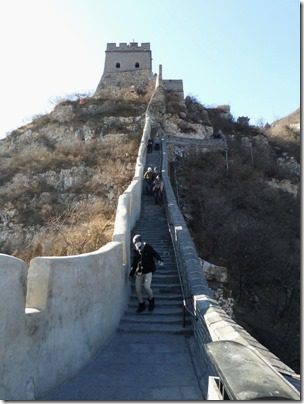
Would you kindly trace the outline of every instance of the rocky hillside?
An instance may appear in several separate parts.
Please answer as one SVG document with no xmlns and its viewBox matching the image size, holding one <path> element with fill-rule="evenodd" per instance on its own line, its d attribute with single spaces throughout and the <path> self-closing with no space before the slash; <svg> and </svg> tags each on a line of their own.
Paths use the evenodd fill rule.
<svg viewBox="0 0 304 404">
<path fill-rule="evenodd" d="M 127 186 L 133 176 L 138 147 L 143 128 L 146 105 L 142 98 L 103 99 L 94 97 L 82 100 L 61 102 L 50 114 L 39 117 L 29 124 L 17 129 L 0 142 L 0 167 L 1 171 L 0 188 L 1 201 L 0 220 L 0 249 L 2 253 L 14 255 L 27 261 L 38 255 L 71 255 L 95 250 L 111 239 L 117 199 Z"/>
<path fill-rule="evenodd" d="M 134 167 L 144 124 L 146 110 L 154 87 L 148 86 L 145 91 L 137 92 L 125 90 L 102 94 L 97 97 L 61 101 L 51 113 L 38 117 L 28 124 L 15 130 L 0 142 L 0 167 L 1 171 L 0 186 L 1 205 L 0 212 L 0 252 L 24 259 L 28 262 L 36 256 L 72 255 L 96 250 L 111 239 L 118 197 L 129 184 L 134 174 Z M 172 120 L 173 129 L 188 126 L 185 104 L 169 96 L 168 105 L 174 104 L 175 108 L 184 112 L 184 117 L 174 116 Z"/>
<path fill-rule="evenodd" d="M 228 147 L 227 160 L 224 152 L 200 152 L 180 158 L 178 155 L 170 168 L 181 206 L 198 250 L 202 259 L 219 266 L 220 275 L 225 267 L 228 274 L 227 282 L 221 283 L 211 281 L 211 286 L 221 288 L 224 293 L 223 304 L 229 302 L 236 321 L 294 369 L 300 372 L 300 159 L 299 111 L 263 129 L 244 124 L 229 118 L 223 119 L 217 114 L 208 112 L 213 128 L 217 127 L 226 136 Z"/>
<path fill-rule="evenodd" d="M 229 106 L 207 108 L 189 96 L 183 102 L 175 94 L 162 92 L 154 106 L 158 111 L 158 118 L 165 132 L 212 140 L 218 132 L 226 139 L 228 151 L 209 151 L 198 147 L 175 155 L 171 164 L 171 176 L 185 217 L 200 255 L 203 259 L 227 271 L 228 278 L 223 277 L 219 285 L 210 280 L 211 287 L 221 286 L 220 296 L 223 302 L 229 300 L 231 314 L 261 342 L 295 370 L 299 372 L 300 348 L 300 154 L 299 110 L 263 129 L 250 126 L 245 116 L 235 120 L 230 113 Z M 133 176 L 138 147 L 143 128 L 146 109 L 153 90 L 140 93 L 129 92 L 60 102 L 53 111 L 14 131 L 6 138 L 0 141 L 1 194 L 0 223 L 0 251 L 28 261 L 36 255 L 71 255 L 95 250 L 111 239 L 118 196 L 124 191 Z"/>
<path fill-rule="evenodd" d="M 285 117 L 274 122 L 270 125 L 267 125 L 264 129 L 266 136 L 270 139 L 271 143 L 279 149 L 283 149 L 285 153 L 292 155 L 299 161 L 300 159 L 300 150 L 299 146 L 300 142 L 300 109 L 297 110 Z"/>
<path fill-rule="evenodd" d="M 266 125 L 266 131 L 267 135 L 273 138 L 277 138 L 281 140 L 285 140 L 292 141 L 298 144 L 300 135 L 300 109 L 298 108 L 297 110 L 287 116 L 275 121 L 270 125 Z"/>
</svg>

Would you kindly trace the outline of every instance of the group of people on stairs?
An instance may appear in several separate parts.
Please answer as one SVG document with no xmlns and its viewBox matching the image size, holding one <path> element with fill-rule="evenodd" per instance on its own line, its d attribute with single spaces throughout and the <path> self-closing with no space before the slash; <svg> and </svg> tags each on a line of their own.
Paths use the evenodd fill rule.
<svg viewBox="0 0 304 404">
<path fill-rule="evenodd" d="M 161 175 L 159 171 L 158 167 L 154 167 L 153 171 L 149 166 L 147 170 L 144 174 L 144 193 L 148 194 L 149 195 L 153 195 L 154 197 L 155 204 L 159 204 L 162 202 L 163 188 L 163 183 L 161 179 Z"/>
<path fill-rule="evenodd" d="M 148 294 L 148 310 L 153 312 L 155 304 L 155 298 L 151 287 L 152 279 L 152 275 L 156 268 L 155 261 L 156 259 L 158 266 L 163 266 L 164 264 L 158 252 L 149 244 L 143 240 L 141 234 L 136 234 L 132 240 L 134 246 L 133 259 L 129 275 L 131 279 L 135 277 L 135 290 L 138 301 L 138 306 L 136 310 L 137 313 L 142 313 L 146 308 L 146 303 L 143 296 L 143 290 Z M 158 167 L 154 167 L 153 169 L 150 166 L 144 174 L 143 183 L 144 193 L 154 196 L 155 203 L 158 204 L 162 202 L 163 184 Z M 153 149 L 153 141 L 149 138 L 147 149 L 148 153 L 151 153 Z M 155 150 L 160 150 L 159 143 L 155 144 Z"/>
</svg>

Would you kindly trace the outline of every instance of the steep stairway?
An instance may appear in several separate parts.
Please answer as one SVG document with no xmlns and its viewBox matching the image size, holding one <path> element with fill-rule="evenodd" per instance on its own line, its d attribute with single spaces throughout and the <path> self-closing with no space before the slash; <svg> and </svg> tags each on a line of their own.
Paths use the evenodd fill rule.
<svg viewBox="0 0 304 404">
<path fill-rule="evenodd" d="M 162 258 L 165 266 L 158 267 L 153 275 L 152 288 L 155 298 L 155 308 L 153 312 L 146 310 L 140 314 L 136 314 L 137 302 L 134 287 L 134 282 L 130 285 L 132 291 L 128 306 L 121 320 L 117 331 L 93 358 L 91 362 L 76 375 L 48 393 L 41 399 L 46 400 L 89 400 L 108 401 L 115 400 L 166 401 L 194 400 L 199 401 L 204 399 L 200 389 L 191 354 L 192 333 L 189 321 L 183 328 L 182 319 L 182 295 L 176 266 L 174 253 L 166 220 L 164 206 L 155 204 L 152 196 L 143 195 L 141 216 L 132 234 L 141 234 L 144 240 L 152 245 Z M 160 167 L 160 154 L 157 150 L 147 156 L 147 166 Z"/>
<path fill-rule="evenodd" d="M 150 244 L 160 255 L 164 262 L 164 266 L 158 266 L 153 275 L 152 282 L 152 288 L 155 300 L 155 307 L 152 313 L 146 309 L 143 313 L 136 314 L 137 301 L 135 292 L 134 281 L 132 283 L 132 292 L 128 308 L 121 321 L 118 331 L 123 333 L 132 332 L 168 333 L 190 335 L 192 332 L 189 319 L 186 322 L 185 327 L 183 327 L 183 308 L 182 304 L 183 300 L 175 258 L 163 204 L 155 204 L 153 196 L 142 194 L 142 209 L 140 218 L 133 230 L 133 234 L 141 234 L 143 240 Z M 146 167 L 153 167 L 157 166 L 160 170 L 161 160 L 161 156 L 159 151 L 154 151 L 147 154 Z"/>
</svg>

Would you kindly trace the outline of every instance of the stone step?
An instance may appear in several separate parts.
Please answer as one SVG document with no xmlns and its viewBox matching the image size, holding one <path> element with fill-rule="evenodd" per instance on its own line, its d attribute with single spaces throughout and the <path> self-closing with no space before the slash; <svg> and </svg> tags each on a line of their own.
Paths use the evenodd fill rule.
<svg viewBox="0 0 304 404">
<path fill-rule="evenodd" d="M 172 285 L 168 285 L 168 287 L 161 287 L 153 286 L 153 292 L 155 296 L 159 294 L 160 295 L 169 295 L 173 293 L 180 293 L 181 296 L 181 288 L 179 287 L 175 287 L 177 288 L 170 286 Z"/>
<path fill-rule="evenodd" d="M 177 268 L 175 264 L 166 262 L 166 258 L 164 258 L 164 265 L 162 266 L 160 266 L 156 264 L 156 268 L 154 274 L 153 272 L 153 277 L 157 275 L 167 275 L 178 276 Z"/>
<path fill-rule="evenodd" d="M 169 284 L 153 283 L 152 281 L 152 289 L 155 295 L 156 294 L 158 293 L 164 295 L 174 293 L 180 293 L 181 291 L 181 289 L 180 284 Z M 133 284 L 130 290 L 135 291 L 135 287 Z"/>
<path fill-rule="evenodd" d="M 180 293 L 161 293 L 158 291 L 157 290 L 154 294 L 155 299 L 159 300 L 165 303 L 166 302 L 181 302 L 183 301 L 182 294 Z M 137 300 L 134 289 L 132 289 L 132 292 L 130 298 L 130 299 L 138 301 Z M 143 297 L 148 300 L 148 296 L 143 291 Z"/>
<path fill-rule="evenodd" d="M 160 272 L 156 270 L 153 274 L 152 281 L 152 286 L 158 286 L 158 285 L 166 287 L 171 285 L 174 287 L 180 287 L 180 283 L 178 275 L 178 273 L 176 272 L 158 273 Z M 131 286 L 132 286 L 136 285 L 135 284 L 136 275 L 131 281 Z"/>
<path fill-rule="evenodd" d="M 158 266 L 160 265 L 156 264 L 156 270 L 153 275 L 153 276 L 156 274 L 177 274 L 177 268 L 174 262 L 173 264 L 172 261 L 168 262 L 169 261 L 165 256 L 163 259 L 164 265 L 162 266 Z"/>
<path fill-rule="evenodd" d="M 153 205 L 141 211 L 141 215 L 143 219 L 142 221 L 136 223 L 135 229 L 142 229 L 151 233 L 155 233 L 160 230 L 160 239 L 162 235 L 166 237 L 164 238 L 170 237 L 170 233 L 164 234 L 164 230 L 168 230 L 168 223 L 166 219 L 165 212 L 165 210 L 161 208 L 157 205 Z M 153 226 L 147 228 L 146 225 L 146 220 L 149 221 L 154 220 Z"/>
<path fill-rule="evenodd" d="M 170 325 L 174 324 L 182 326 L 183 322 L 183 312 L 181 311 L 175 314 L 174 313 L 170 314 L 163 314 L 155 309 L 153 312 L 148 311 L 148 306 L 142 313 L 137 313 L 137 308 L 132 308 L 127 311 L 124 316 L 119 325 L 127 324 L 127 323 L 131 326 L 133 323 L 134 325 L 143 323 L 147 324 L 153 324 L 159 326 Z M 191 326 L 190 319 L 186 321 L 186 326 Z M 154 318 L 157 312 L 158 319 Z"/>
<path fill-rule="evenodd" d="M 176 283 L 171 282 L 169 283 L 164 281 L 159 277 L 158 279 L 156 276 L 156 278 L 152 280 L 152 282 L 153 288 L 166 289 L 168 290 L 168 293 L 172 289 L 179 291 L 181 290 L 181 286 L 178 280 Z"/>
<path fill-rule="evenodd" d="M 157 299 L 155 296 L 155 307 L 166 310 L 167 309 L 174 310 L 172 309 L 178 310 L 182 310 L 183 305 L 181 300 Z M 138 303 L 137 299 L 130 299 L 128 306 L 128 310 L 130 307 L 131 309 L 137 307 Z M 148 297 L 147 299 L 146 297 L 146 303 L 147 301 Z"/>
<path fill-rule="evenodd" d="M 160 256 L 161 256 L 163 263 L 164 261 L 164 266 L 169 265 L 175 265 L 175 256 L 173 251 L 169 251 L 168 250 L 164 251 L 158 251 Z M 157 250 L 157 246 L 155 246 L 156 251 Z"/>
<path fill-rule="evenodd" d="M 149 334 L 153 333 L 166 334 L 173 334 L 186 335 L 190 336 L 194 334 L 190 327 L 183 328 L 182 325 L 174 324 L 166 324 L 160 323 L 162 324 L 140 323 L 121 323 L 118 329 L 118 333 L 142 333 Z"/>
<path fill-rule="evenodd" d="M 153 285 L 156 283 L 166 283 L 166 284 L 170 283 L 179 284 L 179 278 L 177 273 L 159 273 L 155 272 L 153 275 L 152 284 Z"/>
<path fill-rule="evenodd" d="M 164 264 L 164 265 L 159 266 L 156 261 L 156 263 L 155 268 L 156 266 L 155 274 L 158 273 L 169 274 L 167 273 L 177 274 L 177 267 L 175 262 L 172 262 L 172 258 L 165 257 L 160 254 L 161 257 Z M 132 264 L 132 259 L 131 262 Z"/>
<path fill-rule="evenodd" d="M 167 306 L 159 305 L 159 302 L 155 301 L 155 307 L 153 311 L 153 315 L 166 316 L 177 316 L 181 318 L 183 314 L 183 310 L 182 305 L 176 306 L 178 305 L 172 306 Z M 124 319 L 127 319 L 129 316 L 136 315 L 136 310 L 138 305 L 137 303 L 135 304 L 129 304 L 128 308 L 125 313 Z M 152 313 L 148 311 L 147 314 L 148 314 Z"/>
<path fill-rule="evenodd" d="M 157 270 L 153 273 L 152 282 L 152 284 L 156 282 L 157 283 L 173 283 L 178 284 L 180 283 L 178 274 L 177 270 L 173 271 L 174 270 L 161 272 Z"/>
<path fill-rule="evenodd" d="M 159 303 L 159 305 L 172 305 L 170 306 L 177 305 L 181 305 L 183 304 L 183 300 L 182 295 L 181 293 L 177 294 L 178 293 L 160 293 L 159 291 L 155 291 L 154 293 L 154 297 Z M 135 293 L 135 290 L 131 290 L 130 298 L 129 302 L 137 301 L 137 297 Z M 143 297 L 147 302 L 148 296 L 144 290 L 143 293 Z"/>
<path fill-rule="evenodd" d="M 125 314 L 122 319 L 121 323 L 131 322 L 132 323 L 139 323 L 158 324 L 162 325 L 167 324 L 182 324 L 183 319 L 182 314 L 182 312 L 177 314 L 172 314 L 162 315 L 159 313 L 152 311 L 153 312 L 148 311 L 147 307 L 146 310 L 141 313 L 137 313 Z M 187 323 L 190 324 L 190 320 L 187 320 Z"/>
<path fill-rule="evenodd" d="M 164 265 L 160 267 L 161 266 L 156 265 L 156 270 L 154 274 L 177 274 L 177 268 L 175 264 L 176 263 L 168 262 L 167 263 L 168 259 L 166 258 L 163 259 Z"/>
<path fill-rule="evenodd" d="M 164 253 L 162 252 L 154 245 L 153 247 L 159 254 L 164 264 L 164 265 L 161 266 L 157 264 L 157 260 L 155 263 L 156 263 L 156 271 L 160 272 L 169 271 L 175 271 L 176 273 L 177 269 L 175 259 L 173 251 L 172 251 L 169 256 L 167 252 Z"/>
<path fill-rule="evenodd" d="M 182 313 L 183 311 L 183 304 L 182 300 L 175 300 L 163 299 L 155 297 L 154 296 L 155 302 L 155 306 L 156 314 L 160 313 L 163 314 L 168 313 L 169 315 L 175 312 L 178 313 Z M 126 310 L 127 311 L 131 310 L 133 312 L 133 308 L 137 308 L 138 304 L 138 301 L 135 295 L 129 300 L 128 306 Z M 147 306 L 148 304 L 148 300 L 149 300 L 147 296 L 144 296 L 144 300 L 146 303 Z"/>
<path fill-rule="evenodd" d="M 173 262 L 171 259 L 164 256 L 160 253 L 160 255 L 164 264 L 165 265 L 159 266 L 160 265 L 156 264 L 156 272 L 163 273 L 169 272 L 174 273 L 174 272 L 177 273 L 177 269 L 175 261 Z"/>
</svg>

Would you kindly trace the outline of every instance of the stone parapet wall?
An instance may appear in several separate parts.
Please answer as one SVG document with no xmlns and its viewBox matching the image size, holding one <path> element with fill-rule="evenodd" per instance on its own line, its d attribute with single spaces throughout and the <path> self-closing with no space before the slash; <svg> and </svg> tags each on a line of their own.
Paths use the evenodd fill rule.
<svg viewBox="0 0 304 404">
<path fill-rule="evenodd" d="M 137 42 L 132 42 L 130 43 L 119 43 L 119 45 L 118 45 L 115 43 L 107 43 L 107 47 L 106 50 L 109 51 L 118 51 L 116 50 L 124 51 L 145 50 L 145 51 L 150 50 L 150 43 L 142 43 L 139 46 Z"/>
<path fill-rule="evenodd" d="M 104 343 L 117 327 L 127 299 L 126 275 L 124 271 L 122 243 L 112 242 L 92 253 L 66 257 L 36 257 L 31 262 L 29 268 L 21 260 L 0 254 L 0 269 L 1 285 L 7 287 L 1 295 L 0 330 L 2 348 L 0 352 L 0 398 L 7 400 L 35 400 L 50 389 L 75 373 L 90 359 L 98 347 Z"/>
<path fill-rule="evenodd" d="M 141 207 L 142 181 L 145 166 L 146 156 L 146 148 L 151 131 L 151 121 L 148 115 L 146 119 L 142 137 L 138 152 L 135 169 L 135 173 L 132 181 L 124 193 L 119 197 L 118 202 L 117 214 L 115 219 L 113 236 L 112 240 L 122 242 L 123 246 L 123 263 L 128 269 L 130 265 L 130 235 L 133 228 L 140 215 Z"/>
<path fill-rule="evenodd" d="M 11 256 L 0 254 L 0 278 L 2 290 L 0 296 L 0 337 L 2 348 L 0 352 L 0 399 L 21 401 L 39 399 L 50 389 L 77 373 L 92 357 L 115 331 L 126 306 L 130 293 L 128 275 L 130 233 L 140 214 L 143 169 L 145 165 L 147 139 L 150 135 L 151 126 L 149 117 L 147 116 L 132 182 L 124 193 L 120 196 L 117 207 L 113 236 L 113 240 L 94 252 L 74 256 L 60 257 L 36 257 L 30 263 L 29 267 L 21 260 Z"/>
</svg>

